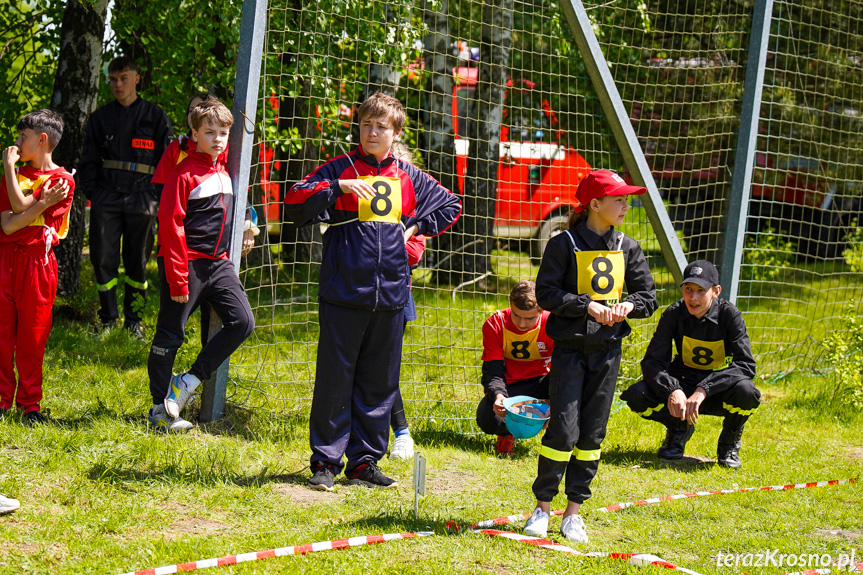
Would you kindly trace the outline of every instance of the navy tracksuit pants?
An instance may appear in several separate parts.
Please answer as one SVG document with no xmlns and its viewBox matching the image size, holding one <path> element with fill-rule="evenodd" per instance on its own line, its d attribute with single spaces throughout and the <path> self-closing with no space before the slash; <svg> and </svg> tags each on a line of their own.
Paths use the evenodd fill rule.
<svg viewBox="0 0 863 575">
<path fill-rule="evenodd" d="M 590 484 L 598 469 L 601 444 L 605 437 L 621 358 L 620 342 L 613 342 L 617 345 L 610 349 L 594 348 L 587 350 L 565 349 L 558 344 L 553 351 L 549 376 L 549 400 L 551 411 L 549 425 L 542 440 L 537 477 L 533 485 L 533 491 L 538 501 L 549 502 L 554 498 L 565 475 L 565 492 L 569 501 L 581 504 L 591 496 Z"/>
<path fill-rule="evenodd" d="M 163 401 L 168 390 L 177 352 L 184 340 L 185 328 L 189 317 L 202 302 L 207 302 L 222 320 L 222 327 L 203 347 L 189 371 L 202 381 L 206 380 L 240 345 L 254 330 L 254 318 L 248 299 L 230 260 L 197 259 L 189 261 L 189 302 L 179 303 L 171 299 L 164 268 L 164 259 L 159 256 L 160 292 L 160 306 L 156 329 L 148 360 L 148 372 L 153 403 L 158 404 Z"/>
<path fill-rule="evenodd" d="M 321 300 L 319 304 L 320 335 L 318 344 L 316 375 L 310 418 L 311 464 L 333 465 L 337 475 L 343 468 L 342 457 L 347 456 L 346 473 L 361 465 L 376 462 L 383 457 L 388 446 L 391 409 L 398 387 L 404 329 L 404 310 L 371 310 L 346 307 Z"/>
</svg>

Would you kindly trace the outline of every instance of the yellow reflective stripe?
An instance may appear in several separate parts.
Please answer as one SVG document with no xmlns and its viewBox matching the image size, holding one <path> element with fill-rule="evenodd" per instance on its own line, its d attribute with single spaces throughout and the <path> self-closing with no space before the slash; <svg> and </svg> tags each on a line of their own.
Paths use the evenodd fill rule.
<svg viewBox="0 0 863 575">
<path fill-rule="evenodd" d="M 145 280 L 143 283 L 134 281 L 128 277 L 125 277 L 125 282 L 132 287 L 141 290 L 146 290 L 148 287 L 148 282 Z"/>
<path fill-rule="evenodd" d="M 540 456 L 543 456 L 554 461 L 563 462 L 568 462 L 570 458 L 570 452 L 565 452 L 559 451 L 543 445 L 540 452 Z"/>
<path fill-rule="evenodd" d="M 97 284 L 96 286 L 98 291 L 108 291 L 116 287 L 118 279 L 114 278 L 105 284 Z"/>
<path fill-rule="evenodd" d="M 638 416 L 646 417 L 652 414 L 652 413 L 660 411 L 665 405 L 666 404 L 660 404 L 657 406 L 649 408 L 643 412 L 635 412 Z"/>
<path fill-rule="evenodd" d="M 731 413 L 735 413 L 741 415 L 750 415 L 754 412 L 755 408 L 748 410 L 744 410 L 740 408 L 731 405 L 723 402 L 723 408 Z"/>
<path fill-rule="evenodd" d="M 572 453 L 576 460 L 583 461 L 596 461 L 600 459 L 601 449 L 591 450 L 582 450 L 575 448 Z"/>
</svg>

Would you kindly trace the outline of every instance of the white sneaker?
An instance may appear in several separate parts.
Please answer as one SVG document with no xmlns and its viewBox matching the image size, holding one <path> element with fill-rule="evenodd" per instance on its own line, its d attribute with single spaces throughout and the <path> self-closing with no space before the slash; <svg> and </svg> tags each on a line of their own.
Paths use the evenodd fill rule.
<svg viewBox="0 0 863 575">
<path fill-rule="evenodd" d="M 20 503 L 18 500 L 0 495 L 0 514 L 10 513 L 16 510 L 20 507 Z"/>
<path fill-rule="evenodd" d="M 584 523 L 580 515 L 574 514 L 564 518 L 561 525 L 560 532 L 567 540 L 579 543 L 588 543 L 589 540 Z"/>
<path fill-rule="evenodd" d="M 536 508 L 531 516 L 527 521 L 524 527 L 523 531 L 528 534 L 536 537 L 545 538 L 547 537 L 547 533 L 549 520 L 549 515 L 541 510 L 540 508 Z"/>
<path fill-rule="evenodd" d="M 148 417 L 149 422 L 156 430 L 166 432 L 175 432 L 186 431 L 192 428 L 193 424 L 179 417 L 172 418 L 166 413 L 163 405 L 159 405 L 149 410 Z"/>
<path fill-rule="evenodd" d="M 178 418 L 180 414 L 192 396 L 193 391 L 199 386 L 190 384 L 186 381 L 183 374 L 179 374 L 171 377 L 169 388 L 164 401 L 164 406 L 167 414 L 174 418 Z"/>
<path fill-rule="evenodd" d="M 412 438 L 409 434 L 403 434 L 403 435 L 395 437 L 392 449 L 390 453 L 390 458 L 395 459 L 411 459 L 414 455 L 414 442 Z"/>
</svg>

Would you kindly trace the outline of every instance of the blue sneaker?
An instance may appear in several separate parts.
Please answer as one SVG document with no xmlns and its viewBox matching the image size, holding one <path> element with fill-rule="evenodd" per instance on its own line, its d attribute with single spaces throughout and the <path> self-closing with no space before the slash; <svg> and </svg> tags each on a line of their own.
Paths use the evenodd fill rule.
<svg viewBox="0 0 863 575">
<path fill-rule="evenodd" d="M 178 418 L 180 414 L 192 396 L 193 392 L 197 387 L 197 385 L 193 386 L 187 383 L 182 374 L 172 376 L 167 394 L 164 401 L 164 407 L 167 414 L 172 418 Z"/>
</svg>

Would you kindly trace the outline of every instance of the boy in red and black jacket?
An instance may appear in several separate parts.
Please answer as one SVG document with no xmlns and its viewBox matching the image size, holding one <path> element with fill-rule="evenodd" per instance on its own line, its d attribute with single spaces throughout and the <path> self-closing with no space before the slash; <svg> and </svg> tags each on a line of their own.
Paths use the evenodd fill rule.
<svg viewBox="0 0 863 575">
<path fill-rule="evenodd" d="M 57 285 L 57 263 L 52 249 L 68 231 L 69 210 L 73 199 L 74 181 L 71 174 L 53 162 L 52 153 L 62 136 L 63 128 L 62 118 L 52 110 L 43 109 L 24 116 L 17 124 L 18 140 L 3 152 L 4 177 L 0 183 L 0 218 L 2 225 L 0 236 L 0 413 L 4 413 L 15 404 L 24 412 L 25 420 L 30 424 L 44 422 L 39 408 L 42 397 L 43 365 L 45 348 L 52 325 L 52 311 Z M 15 164 L 20 160 L 27 163 L 17 171 Z M 14 366 L 18 373 L 17 387 Z"/>
<path fill-rule="evenodd" d="M 311 488 L 332 491 L 335 477 L 343 468 L 342 456 L 347 456 L 346 474 L 352 484 L 390 488 L 396 484 L 376 467 L 388 447 L 390 412 L 398 386 L 404 328 L 404 309 L 408 301 L 410 271 L 405 243 L 413 235 L 436 236 L 456 222 L 461 210 L 459 199 L 415 166 L 398 161 L 389 150 L 405 123 L 405 112 L 398 99 L 376 92 L 359 107 L 360 147 L 325 163 L 285 194 L 285 215 L 298 226 L 326 222 L 330 225 L 323 238 L 323 256 L 318 290 L 320 331 L 317 355 L 316 379 L 310 418 Z"/>
<path fill-rule="evenodd" d="M 159 208 L 160 250 L 158 260 L 161 283 L 158 322 L 148 361 L 148 368 L 153 405 L 149 413 L 150 423 L 160 430 L 177 431 L 190 428 L 191 424 L 180 417 L 180 413 L 197 387 L 250 335 L 254 327 L 252 311 L 228 252 L 230 245 L 233 209 L 233 195 L 231 179 L 219 156 L 225 150 L 233 118 L 230 112 L 220 101 L 210 101 L 197 106 L 191 113 L 192 134 L 197 146 L 166 179 Z M 188 373 L 171 376 L 176 354 L 184 338 L 185 326 L 190 315 L 203 301 L 208 302 L 222 320 L 222 329 L 208 341 L 199 354 Z M 244 242 L 244 251 L 251 248 Z"/>
</svg>

